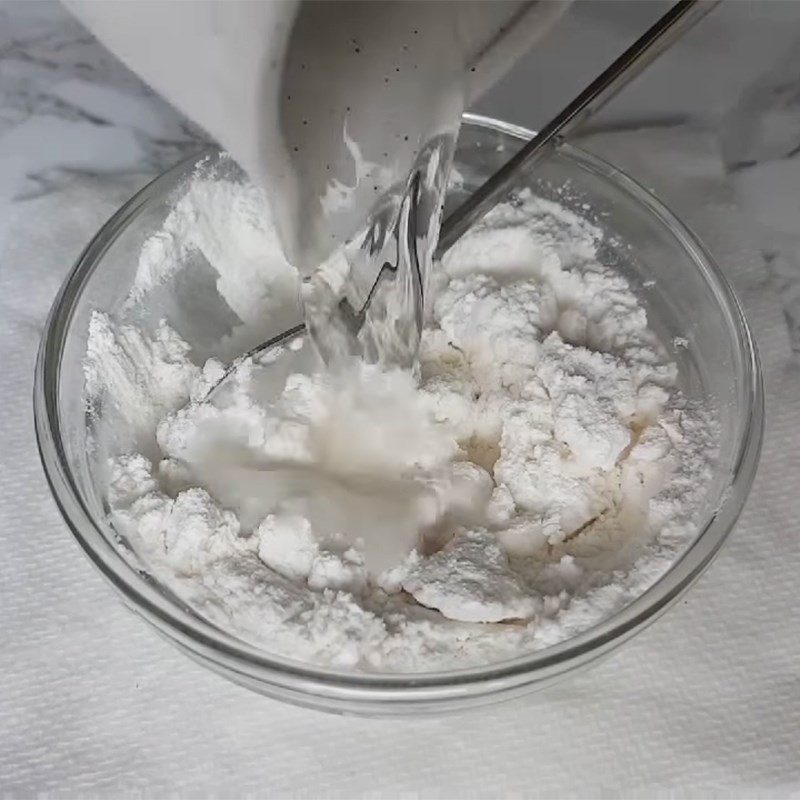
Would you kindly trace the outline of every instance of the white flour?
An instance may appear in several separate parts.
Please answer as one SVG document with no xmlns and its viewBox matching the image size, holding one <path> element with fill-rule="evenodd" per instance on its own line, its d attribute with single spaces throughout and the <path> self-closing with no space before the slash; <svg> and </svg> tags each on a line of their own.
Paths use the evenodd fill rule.
<svg viewBox="0 0 800 800">
<path fill-rule="evenodd" d="M 207 398 L 224 369 L 214 357 L 262 333 L 263 318 L 297 305 L 295 276 L 277 252 L 262 193 L 249 186 L 197 176 L 159 234 L 145 244 L 128 311 L 173 286 L 198 253 L 217 277 L 215 293 L 234 319 L 219 348 L 190 347 L 165 322 L 156 327 L 94 313 L 86 354 L 86 385 L 90 406 L 98 412 L 98 452 L 111 451 L 103 478 L 113 525 L 149 569 L 207 618 L 272 652 L 316 663 L 381 671 L 427 670 L 486 663 L 559 642 L 612 615 L 654 583 L 693 539 L 710 472 L 715 435 L 707 412 L 684 401 L 677 387 L 677 369 L 648 327 L 646 313 L 623 277 L 597 262 L 601 231 L 555 204 L 524 193 L 517 204 L 500 206 L 453 249 L 436 271 L 436 292 L 420 353 L 420 378 L 354 362 L 343 375 L 319 371 L 310 348 L 301 337 L 240 368 Z"/>
</svg>

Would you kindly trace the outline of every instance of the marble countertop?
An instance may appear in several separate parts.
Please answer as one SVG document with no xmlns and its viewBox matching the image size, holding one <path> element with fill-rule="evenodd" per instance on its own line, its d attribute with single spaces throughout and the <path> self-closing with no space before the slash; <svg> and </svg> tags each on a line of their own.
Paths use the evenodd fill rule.
<svg viewBox="0 0 800 800">
<path fill-rule="evenodd" d="M 739 201 L 764 228 L 764 256 L 775 279 L 782 285 L 783 309 L 796 349 L 800 350 L 800 247 L 796 221 L 800 218 L 800 38 L 787 22 L 800 22 L 800 3 L 725 3 L 678 45 L 679 53 L 666 55 L 606 110 L 593 129 L 605 133 L 589 145 L 602 154 L 609 133 L 637 130 L 640 142 L 650 128 L 657 137 L 662 130 L 704 129 Z M 143 182 L 207 142 L 203 132 L 168 105 L 99 43 L 55 1 L 0 0 L 0 247 L 17 209 L 27 200 L 62 188 L 75 174 L 94 174 L 108 177 L 140 174 Z M 530 98 L 531 74 L 540 74 L 543 57 L 555 74 L 563 74 L 564 91 L 573 91 L 666 5 L 662 1 L 644 4 L 604 2 L 601 15 L 592 3 L 576 3 L 549 43 L 529 57 L 480 102 L 478 110 L 524 124 L 539 125 L 541 116 L 556 110 L 552 82 L 543 82 L 539 100 Z M 710 72 L 708 79 L 689 88 L 686 71 Z M 618 164 L 636 172 L 623 153 L 615 155 Z M 750 41 L 747 59 L 740 58 L 737 48 Z M 582 59 L 569 49 L 571 41 L 579 43 Z M 515 99 L 524 95 L 526 112 Z M 659 176 L 647 176 L 657 189 Z"/>
<path fill-rule="evenodd" d="M 117 174 L 133 172 L 154 173 L 164 169 L 201 144 L 203 134 L 140 81 L 56 2 L 29 2 L 14 0 L 0 4 L 0 206 L 55 190 L 74 172 Z"/>
</svg>

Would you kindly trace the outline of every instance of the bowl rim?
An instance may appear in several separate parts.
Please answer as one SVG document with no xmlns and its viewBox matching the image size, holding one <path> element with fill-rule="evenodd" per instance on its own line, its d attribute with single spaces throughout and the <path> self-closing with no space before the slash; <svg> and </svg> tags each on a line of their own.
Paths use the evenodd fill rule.
<svg viewBox="0 0 800 800">
<path fill-rule="evenodd" d="M 71 474 L 61 435 L 58 394 L 61 356 L 77 298 L 107 249 L 144 206 L 160 197 L 214 148 L 189 156 L 148 183 L 111 216 L 88 243 L 58 291 L 46 321 L 36 361 L 33 397 L 35 431 L 42 465 L 52 493 L 65 522 L 91 561 L 122 596 L 123 601 L 184 649 L 208 659 L 245 680 L 254 680 L 292 691 L 338 699 L 396 702 L 436 700 L 494 693 L 566 671 L 595 658 L 644 628 L 672 604 L 709 566 L 739 516 L 755 476 L 763 435 L 763 380 L 755 342 L 739 302 L 723 272 L 693 232 L 655 196 L 620 169 L 575 145 L 561 144 L 558 151 L 583 168 L 596 173 L 643 205 L 678 241 L 707 281 L 737 334 L 745 402 L 746 419 L 726 494 L 690 546 L 650 588 L 608 619 L 559 644 L 488 665 L 455 670 L 418 673 L 360 673 L 311 665 L 267 653 L 234 637 L 187 608 L 177 607 L 125 560 L 91 515 Z M 533 134 L 529 129 L 480 115 L 464 114 L 462 122 L 527 141 Z"/>
</svg>

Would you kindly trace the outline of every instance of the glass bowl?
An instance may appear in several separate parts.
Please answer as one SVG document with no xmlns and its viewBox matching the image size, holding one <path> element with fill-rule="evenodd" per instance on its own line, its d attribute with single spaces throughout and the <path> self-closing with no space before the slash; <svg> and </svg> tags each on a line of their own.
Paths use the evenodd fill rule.
<svg viewBox="0 0 800 800">
<path fill-rule="evenodd" d="M 627 276 L 646 306 L 651 325 L 666 343 L 679 336 L 689 344 L 674 351 L 685 395 L 704 399 L 715 407 L 720 427 L 718 463 L 702 509 L 698 536 L 666 574 L 624 609 L 594 627 L 556 646 L 479 668 L 412 674 L 362 674 L 312 666 L 273 655 L 238 639 L 202 618 L 152 577 L 118 546 L 93 477 L 87 444 L 89 420 L 84 401 L 82 363 L 85 352 L 89 314 L 94 308 L 112 312 L 121 306 L 132 284 L 142 243 L 162 225 L 175 195 L 201 158 L 219 158 L 214 152 L 186 160 L 153 181 L 121 208 L 88 245 L 57 295 L 46 325 L 37 360 L 34 391 L 35 423 L 41 458 L 52 492 L 66 521 L 80 545 L 130 608 L 195 660 L 234 681 L 269 696 L 330 711 L 385 715 L 439 712 L 513 697 L 544 687 L 608 654 L 663 613 L 707 568 L 737 519 L 756 471 L 763 426 L 762 380 L 757 355 L 747 323 L 726 279 L 695 236 L 651 194 L 615 167 L 577 148 L 565 146 L 522 181 L 539 195 L 554 199 L 600 226 L 606 234 L 601 259 Z M 493 172 L 532 135 L 528 130 L 467 114 L 459 138 L 455 166 L 460 177 L 447 201 L 454 204 Z"/>
</svg>

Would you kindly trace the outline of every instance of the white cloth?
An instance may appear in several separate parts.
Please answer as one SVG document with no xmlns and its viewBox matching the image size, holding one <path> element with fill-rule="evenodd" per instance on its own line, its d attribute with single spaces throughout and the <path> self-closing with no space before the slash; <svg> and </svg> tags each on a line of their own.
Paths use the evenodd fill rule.
<svg viewBox="0 0 800 800">
<path fill-rule="evenodd" d="M 659 190 L 702 236 L 735 282 L 757 335 L 766 374 L 769 413 L 761 472 L 739 525 L 712 568 L 674 609 L 600 666 L 530 699 L 439 719 L 396 721 L 337 717 L 280 704 L 236 687 L 185 658 L 124 608 L 77 547 L 50 498 L 35 449 L 30 402 L 34 354 L 50 302 L 65 273 L 90 235 L 132 189 L 134 184 L 77 178 L 67 189 L 20 205 L 0 262 L 0 632 L 0 794 L 11 796 L 147 796 L 394 797 L 800 796 L 800 645 L 798 520 L 800 516 L 800 370 L 792 353 L 778 295 L 771 284 L 761 252 L 763 234 L 737 209 L 734 188 L 725 181 L 712 141 L 699 134 L 666 131 L 603 136 L 593 144 Z"/>
</svg>

